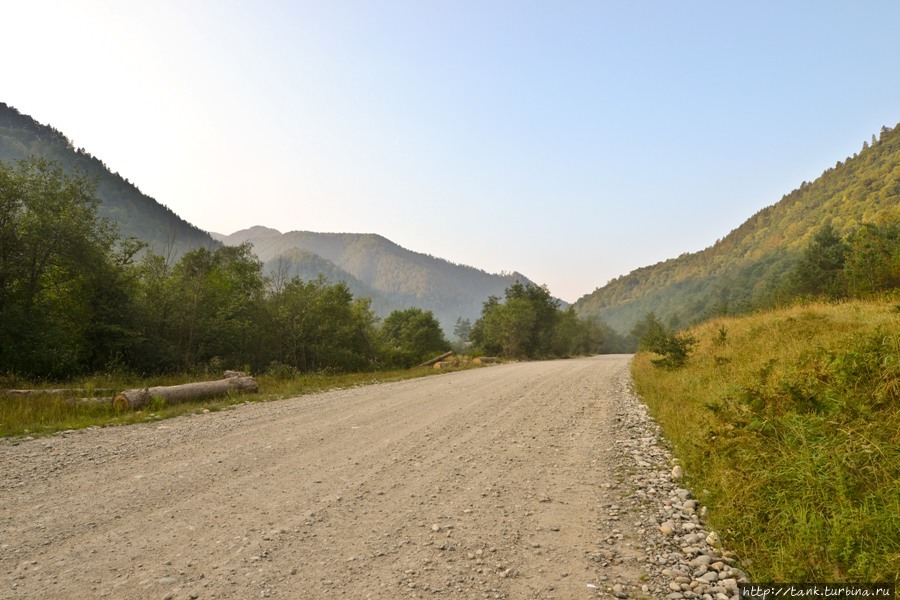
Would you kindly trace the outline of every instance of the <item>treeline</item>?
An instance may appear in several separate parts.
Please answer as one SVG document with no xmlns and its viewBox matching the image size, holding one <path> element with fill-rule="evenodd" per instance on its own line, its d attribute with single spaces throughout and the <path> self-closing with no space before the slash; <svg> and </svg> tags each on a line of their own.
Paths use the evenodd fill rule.
<svg viewBox="0 0 900 600">
<path fill-rule="evenodd" d="M 822 297 L 830 299 L 863 298 L 888 290 L 900 288 L 900 222 L 890 222 L 882 224 L 867 223 L 845 236 L 841 236 L 831 224 L 822 227 L 804 250 L 780 294 L 789 297 Z"/>
<path fill-rule="evenodd" d="M 34 157 L 14 164 L 0 163 L 0 375 L 61 379 L 84 373 L 120 370 L 141 374 L 246 368 L 258 373 L 269 371 L 280 375 L 323 370 L 346 371 L 413 366 L 451 348 L 434 314 L 417 308 L 397 309 L 381 321 L 374 313 L 369 298 L 356 298 L 344 283 L 266 276 L 250 245 L 193 249 L 176 261 L 156 253 L 134 238 L 121 239 L 112 224 L 98 217 L 94 183 L 82 174 L 68 175 L 60 165 Z M 602 326 L 579 321 L 572 311 L 560 312 L 544 287 L 516 285 L 507 290 L 507 304 L 491 299 L 485 306 L 484 316 L 472 328 L 482 351 L 516 357 L 570 355 L 602 348 Z"/>
<path fill-rule="evenodd" d="M 481 316 L 472 326 L 469 339 L 485 353 L 518 359 L 548 358 L 628 351 L 626 341 L 598 319 L 583 319 L 578 317 L 572 307 L 562 311 L 559 301 L 553 298 L 546 286 L 539 286 L 518 282 L 506 289 L 504 301 L 493 295 L 484 303 Z"/>
</svg>

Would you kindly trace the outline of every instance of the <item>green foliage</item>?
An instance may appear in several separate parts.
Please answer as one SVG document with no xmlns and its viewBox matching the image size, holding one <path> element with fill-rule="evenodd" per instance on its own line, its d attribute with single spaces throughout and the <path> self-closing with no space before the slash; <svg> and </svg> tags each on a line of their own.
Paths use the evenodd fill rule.
<svg viewBox="0 0 900 600">
<path fill-rule="evenodd" d="M 275 360 L 303 372 L 324 370 L 353 371 L 370 367 L 374 361 L 373 348 L 375 318 L 366 299 L 354 299 L 344 283 L 329 284 L 322 277 L 309 281 L 293 278 L 278 292 L 270 293 L 266 305 L 268 339 L 273 342 L 268 346 Z"/>
<path fill-rule="evenodd" d="M 621 338 L 597 319 L 580 319 L 573 309 L 560 310 L 558 301 L 553 298 L 546 287 L 517 283 L 506 290 L 504 303 L 497 296 L 492 296 L 484 303 L 481 316 L 471 328 L 470 339 L 483 353 L 517 359 L 558 357 L 614 351 L 621 347 Z"/>
<path fill-rule="evenodd" d="M 650 359 L 653 364 L 661 368 L 675 369 L 683 367 L 687 361 L 692 348 L 698 341 L 691 334 L 670 332 L 658 319 L 653 313 L 648 313 L 643 321 L 637 324 L 630 334 L 639 340 L 639 349 L 659 355 L 660 358 Z"/>
<path fill-rule="evenodd" d="M 900 223 L 893 222 L 882 225 L 867 223 L 847 237 L 848 255 L 843 268 L 843 273 L 849 295 L 853 297 L 862 297 L 885 290 L 900 288 Z"/>
<path fill-rule="evenodd" d="M 200 248 L 186 253 L 172 271 L 168 288 L 173 297 L 174 304 L 171 316 L 173 338 L 182 369 L 217 358 L 227 364 L 242 365 L 245 357 L 252 353 L 255 336 L 255 326 L 261 315 L 265 284 L 261 271 L 261 266 L 248 243 L 235 247 L 221 247 L 214 250 Z"/>
<path fill-rule="evenodd" d="M 0 162 L 0 311 L 0 371 L 30 377 L 67 378 L 82 373 L 113 368 L 151 374 L 176 371 L 209 373 L 246 365 L 261 370 L 275 360 L 303 372 L 321 369 L 358 370 L 375 364 L 375 318 L 366 299 L 356 300 L 344 284 L 329 285 L 322 279 L 309 282 L 294 279 L 272 290 L 250 245 L 193 249 L 174 264 L 135 239 L 120 240 L 106 221 L 98 218 L 93 183 L 82 175 L 69 176 L 59 165 L 35 158 L 12 166 Z"/>
<path fill-rule="evenodd" d="M 152 413 L 158 412 L 163 410 L 167 407 L 167 402 L 165 398 L 157 396 L 153 396 L 147 410 Z"/>
<path fill-rule="evenodd" d="M 426 361 L 449 350 L 451 345 L 445 338 L 439 323 L 430 311 L 424 311 L 418 308 L 393 311 L 383 322 L 380 329 L 380 338 L 382 346 L 383 360 L 386 366 L 391 367 L 409 368 Z"/>
<path fill-rule="evenodd" d="M 724 543 L 743 559 L 753 581 L 836 581 L 843 582 L 900 581 L 900 429 L 900 326 L 892 301 L 811 304 L 740 318 L 719 318 L 689 330 L 698 341 L 695 352 L 681 371 L 652 369 L 652 354 L 642 353 L 635 357 L 633 370 L 637 387 L 681 460 L 694 490 L 709 490 L 701 499 L 710 507 L 711 524 L 723 537 Z M 722 343 L 721 331 L 727 331 L 727 343 Z"/>
<path fill-rule="evenodd" d="M 11 166 L 0 161 L 0 340 L 0 363 L 7 371 L 59 375 L 101 365 L 113 358 L 115 332 L 129 329 L 128 316 L 120 300 L 127 289 L 127 262 L 115 248 L 116 236 L 112 227 L 97 217 L 97 201 L 93 194 L 95 185 L 82 174 L 69 176 L 59 166 L 40 159 L 30 159 Z"/>
<path fill-rule="evenodd" d="M 846 244 L 829 223 L 815 233 L 811 242 L 803 251 L 793 271 L 792 295 L 822 296 L 834 299 L 842 296 L 844 291 L 843 276 L 843 271 L 848 249 Z"/>
</svg>

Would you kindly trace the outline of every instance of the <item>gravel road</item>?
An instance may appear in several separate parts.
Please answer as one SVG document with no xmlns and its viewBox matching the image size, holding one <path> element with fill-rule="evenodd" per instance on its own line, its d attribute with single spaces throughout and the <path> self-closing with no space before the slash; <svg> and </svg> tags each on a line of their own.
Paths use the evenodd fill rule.
<svg viewBox="0 0 900 600">
<path fill-rule="evenodd" d="M 654 427 L 630 391 L 629 356 L 603 356 L 584 359 L 508 364 L 408 381 L 331 392 L 134 426 L 90 429 L 31 440 L 3 440 L 0 449 L 0 598 L 203 598 L 495 598 L 702 597 L 694 582 L 679 596 L 672 584 L 697 555 L 716 557 L 712 549 L 687 547 L 679 534 L 698 533 L 699 523 L 681 532 L 681 521 L 698 523 L 698 517 L 678 503 L 670 455 L 659 446 Z M 725 579 L 732 559 L 725 555 L 716 574 L 708 565 L 702 570 Z M 677 532 L 659 531 L 666 520 Z"/>
</svg>

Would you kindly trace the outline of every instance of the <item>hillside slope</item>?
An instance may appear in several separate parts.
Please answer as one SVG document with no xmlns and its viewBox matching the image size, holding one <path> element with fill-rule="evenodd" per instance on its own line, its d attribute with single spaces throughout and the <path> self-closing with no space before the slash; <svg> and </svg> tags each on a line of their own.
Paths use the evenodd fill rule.
<svg viewBox="0 0 900 600">
<path fill-rule="evenodd" d="M 117 173 L 111 173 L 104 163 L 83 149 L 77 149 L 65 135 L 51 126 L 41 124 L 0 101 L 0 161 L 11 162 L 33 156 L 41 157 L 58 162 L 68 171 L 78 169 L 97 181 L 97 196 L 101 202 L 98 214 L 117 224 L 122 237 L 133 236 L 150 243 L 155 252 L 176 257 L 193 248 L 219 245 L 207 233 L 192 225 L 152 198 L 144 194 L 133 184 Z"/>
<path fill-rule="evenodd" d="M 373 298 L 373 307 L 382 317 L 396 309 L 414 307 L 432 311 L 447 332 L 451 332 L 458 317 L 474 320 L 479 316 L 483 303 L 490 295 L 503 296 L 505 289 L 516 282 L 532 283 L 520 273 L 491 274 L 469 266 L 455 264 L 432 256 L 407 250 L 380 235 L 347 233 L 321 233 L 305 231 L 280 232 L 276 230 L 257 226 L 228 235 L 213 234 L 214 238 L 228 245 L 235 245 L 248 241 L 252 243 L 257 256 L 264 262 L 269 273 L 276 273 L 279 257 L 289 276 L 298 275 L 308 279 L 321 272 L 330 281 L 345 281 L 355 294 Z"/>
<path fill-rule="evenodd" d="M 685 325 L 718 314 L 738 313 L 774 300 L 779 282 L 795 263 L 801 251 L 820 227 L 830 223 L 840 235 L 846 235 L 865 223 L 900 222 L 900 127 L 892 129 L 884 127 L 878 139 L 864 143 L 862 151 L 828 169 L 813 183 L 805 183 L 775 204 L 761 210 L 728 235 L 707 249 L 638 269 L 613 281 L 576 301 L 575 308 L 582 316 L 598 316 L 624 334 L 649 311 L 676 325 Z"/>
</svg>

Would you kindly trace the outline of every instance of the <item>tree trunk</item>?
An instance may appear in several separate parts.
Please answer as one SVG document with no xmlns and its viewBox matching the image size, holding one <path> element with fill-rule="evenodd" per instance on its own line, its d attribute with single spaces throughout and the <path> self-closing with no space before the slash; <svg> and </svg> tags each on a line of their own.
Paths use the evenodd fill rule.
<svg viewBox="0 0 900 600">
<path fill-rule="evenodd" d="M 172 386 L 165 386 L 128 390 L 118 393 L 113 400 L 113 406 L 120 410 L 139 408 L 148 405 L 155 398 L 159 398 L 170 404 L 198 400 L 215 397 L 224 396 L 233 391 L 238 393 L 245 392 L 254 393 L 258 391 L 258 385 L 253 377 L 235 377 L 213 381 L 190 383 Z"/>
<path fill-rule="evenodd" d="M 453 351 L 449 351 L 421 364 L 417 365 L 417 368 L 422 367 L 431 366 L 440 361 L 454 354 Z"/>
</svg>

